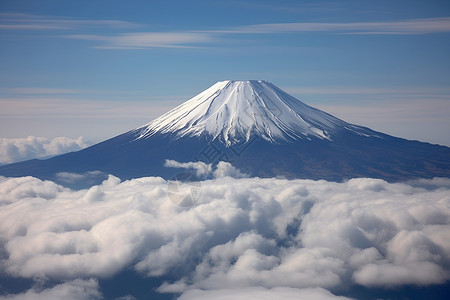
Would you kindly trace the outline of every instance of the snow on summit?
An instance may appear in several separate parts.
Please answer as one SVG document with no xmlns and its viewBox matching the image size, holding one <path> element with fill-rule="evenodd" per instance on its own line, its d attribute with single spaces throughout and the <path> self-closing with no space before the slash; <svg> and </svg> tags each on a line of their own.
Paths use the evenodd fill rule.
<svg viewBox="0 0 450 300">
<path fill-rule="evenodd" d="M 149 137 L 157 133 L 172 134 L 176 137 L 208 135 L 213 139 L 218 138 L 227 145 L 249 140 L 254 135 L 272 142 L 284 142 L 293 140 L 317 138 L 331 140 L 334 132 L 341 129 L 348 130 L 365 135 L 366 129 L 361 127 L 349 124 L 327 113 L 307 105 L 288 94 L 269 82 L 261 80 L 236 81 L 228 80 L 218 82 L 203 92 L 149 123 L 137 129 L 140 133 L 138 139 Z"/>
</svg>

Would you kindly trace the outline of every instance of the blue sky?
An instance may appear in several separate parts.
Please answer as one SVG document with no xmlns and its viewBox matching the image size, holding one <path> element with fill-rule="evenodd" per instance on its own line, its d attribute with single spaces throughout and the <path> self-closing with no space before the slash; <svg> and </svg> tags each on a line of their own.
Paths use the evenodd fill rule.
<svg viewBox="0 0 450 300">
<path fill-rule="evenodd" d="M 218 81 L 228 79 L 263 79 L 268 80 L 310 105 L 323 109 L 347 121 L 405 138 L 450 145 L 450 3 L 446 1 L 124 1 L 119 0 L 97 1 L 41 1 L 1 0 L 0 8 L 0 137 L 16 138 L 30 135 L 47 137 L 62 136 L 77 137 L 81 135 L 95 141 L 108 138 L 148 122 L 164 112 L 185 101 Z"/>
</svg>

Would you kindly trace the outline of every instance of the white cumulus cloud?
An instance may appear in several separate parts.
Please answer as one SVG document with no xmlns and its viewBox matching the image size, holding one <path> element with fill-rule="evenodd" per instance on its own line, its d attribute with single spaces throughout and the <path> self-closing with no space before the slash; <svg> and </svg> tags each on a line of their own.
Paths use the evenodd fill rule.
<svg viewBox="0 0 450 300">
<path fill-rule="evenodd" d="M 338 183 L 324 181 L 221 177 L 200 182 L 201 196 L 194 206 L 188 208 L 175 205 L 168 196 L 168 182 L 158 177 L 138 178 L 122 182 L 112 175 L 101 184 L 84 190 L 74 191 L 51 182 L 30 177 L 18 178 L 0 178 L 0 275 L 21 278 L 52 280 L 60 284 L 43 291 L 54 293 L 76 282 L 89 284 L 88 293 L 102 292 L 94 281 L 113 277 L 126 270 L 131 270 L 141 277 L 164 277 L 166 281 L 157 288 L 160 293 L 181 293 L 180 299 L 197 299 L 218 298 L 233 295 L 233 299 L 276 298 L 334 299 L 332 292 L 342 286 L 395 287 L 407 285 L 426 286 L 444 283 L 450 279 L 450 179 L 421 180 L 409 183 L 388 183 L 382 180 L 364 178 Z M 23 297 L 39 292 L 33 289 L 4 297 Z"/>
<path fill-rule="evenodd" d="M 26 138 L 18 138 L 12 139 L 4 138 L 0 138 L 0 164 L 4 164 L 16 162 L 35 158 L 39 158 L 57 155 L 73 151 L 80 150 L 93 144 L 82 137 L 75 139 L 64 137 L 60 137 L 50 138 L 29 136 Z"/>
<path fill-rule="evenodd" d="M 188 162 L 184 163 L 178 162 L 174 160 L 168 160 L 168 158 L 165 162 L 165 166 L 168 167 L 173 168 L 177 168 L 189 170 L 191 169 L 195 171 L 195 175 L 198 177 L 204 177 L 209 175 L 212 171 L 212 165 L 200 161 L 196 162 Z"/>
<path fill-rule="evenodd" d="M 228 162 L 221 161 L 213 168 L 213 164 L 207 164 L 201 161 L 195 162 L 189 162 L 183 163 L 172 160 L 165 160 L 165 166 L 167 167 L 184 169 L 188 171 L 192 169 L 195 173 L 195 177 L 204 178 L 210 177 L 219 178 L 223 177 L 242 178 L 249 177 L 249 175 L 241 172 L 240 170 L 234 167 Z"/>
<path fill-rule="evenodd" d="M 60 299 L 70 300 L 102 299 L 102 298 L 97 281 L 93 279 L 85 280 L 76 279 L 76 280 L 66 282 L 55 286 L 51 288 L 41 290 L 36 288 L 33 288 L 23 293 L 12 295 L 0 296 L 0 300 L 62 300 Z"/>
</svg>

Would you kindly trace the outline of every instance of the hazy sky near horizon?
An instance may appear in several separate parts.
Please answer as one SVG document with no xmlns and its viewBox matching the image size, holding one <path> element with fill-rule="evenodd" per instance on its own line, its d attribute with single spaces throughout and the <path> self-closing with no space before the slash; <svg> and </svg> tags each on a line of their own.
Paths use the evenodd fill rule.
<svg viewBox="0 0 450 300">
<path fill-rule="evenodd" d="M 446 1 L 208 1 L 121 1 L 1 0 L 0 8 L 0 138 L 17 138 L 31 135 L 51 138 L 57 136 L 77 137 L 83 136 L 94 141 L 105 139 L 144 124 L 202 91 L 218 81 L 228 79 L 261 79 L 268 80 L 306 103 L 324 110 L 347 121 L 397 136 L 450 146 L 450 3 Z"/>
</svg>

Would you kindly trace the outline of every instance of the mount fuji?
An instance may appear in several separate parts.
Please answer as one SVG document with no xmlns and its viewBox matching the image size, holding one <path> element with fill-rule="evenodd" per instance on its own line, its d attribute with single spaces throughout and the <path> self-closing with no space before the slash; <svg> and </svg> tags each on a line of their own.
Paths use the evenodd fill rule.
<svg viewBox="0 0 450 300">
<path fill-rule="evenodd" d="M 321 179 L 340 181 L 350 178 L 363 177 L 381 178 L 390 181 L 399 181 L 417 178 L 450 177 L 450 148 L 443 146 L 398 138 L 346 122 L 298 100 L 267 81 L 250 80 L 246 81 L 224 81 L 218 82 L 203 92 L 147 124 L 85 149 L 44 160 L 33 160 L 1 166 L 0 175 L 16 177 L 30 175 L 43 179 L 58 180 L 58 174 L 85 174 L 94 171 L 115 175 L 123 179 L 127 179 L 145 176 L 159 176 L 169 179 L 181 171 L 166 167 L 166 159 L 181 162 L 202 162 L 215 165 L 220 161 L 228 161 L 243 172 L 252 176 Z"/>
</svg>

